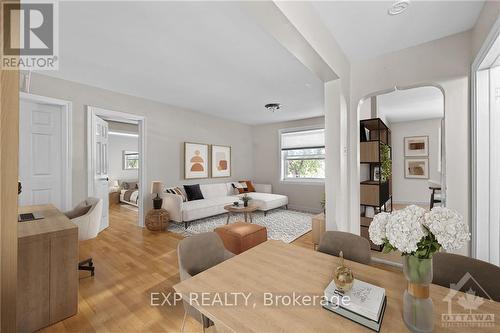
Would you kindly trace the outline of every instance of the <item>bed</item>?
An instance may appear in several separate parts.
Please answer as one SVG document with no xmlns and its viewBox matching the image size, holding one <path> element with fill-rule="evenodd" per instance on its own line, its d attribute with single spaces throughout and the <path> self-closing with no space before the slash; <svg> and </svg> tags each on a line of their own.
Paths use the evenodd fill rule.
<svg viewBox="0 0 500 333">
<path fill-rule="evenodd" d="M 138 200 L 139 196 L 138 183 L 137 181 L 121 181 L 120 184 L 120 202 L 124 203 L 138 207 Z"/>
</svg>

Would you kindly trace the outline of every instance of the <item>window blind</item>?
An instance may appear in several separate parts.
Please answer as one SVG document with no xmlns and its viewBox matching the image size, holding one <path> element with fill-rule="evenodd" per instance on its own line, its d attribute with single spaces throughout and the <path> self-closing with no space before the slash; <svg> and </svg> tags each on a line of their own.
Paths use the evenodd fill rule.
<svg viewBox="0 0 500 333">
<path fill-rule="evenodd" d="M 313 130 L 307 130 L 294 132 L 282 133 L 281 140 L 281 150 L 304 149 L 321 148 L 325 147 L 324 129 L 315 129 Z"/>
</svg>

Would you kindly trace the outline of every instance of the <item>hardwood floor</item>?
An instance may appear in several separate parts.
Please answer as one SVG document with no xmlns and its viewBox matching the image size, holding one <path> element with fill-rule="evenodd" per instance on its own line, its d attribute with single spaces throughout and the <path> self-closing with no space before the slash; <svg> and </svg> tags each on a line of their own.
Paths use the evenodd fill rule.
<svg viewBox="0 0 500 333">
<path fill-rule="evenodd" d="M 184 313 L 182 305 L 170 306 L 150 306 L 151 292 L 173 293 L 172 287 L 179 281 L 176 247 L 182 236 L 170 232 L 154 233 L 136 226 L 137 213 L 115 204 L 110 210 L 110 227 L 99 234 L 97 238 L 80 243 L 80 261 L 92 256 L 96 269 L 95 276 L 91 278 L 88 272 L 80 272 L 79 299 L 79 309 L 78 314 L 43 330 L 43 332 L 180 332 Z M 292 244 L 312 249 L 313 245 L 310 232 L 295 240 Z M 201 332 L 201 325 L 189 316 L 186 321 L 185 332 Z M 215 332 L 213 327 L 206 332 Z"/>
</svg>

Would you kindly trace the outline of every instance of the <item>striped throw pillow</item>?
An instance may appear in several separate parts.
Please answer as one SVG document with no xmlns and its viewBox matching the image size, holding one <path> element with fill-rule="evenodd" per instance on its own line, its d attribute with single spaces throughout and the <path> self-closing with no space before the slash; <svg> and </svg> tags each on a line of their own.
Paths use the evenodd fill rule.
<svg viewBox="0 0 500 333">
<path fill-rule="evenodd" d="M 185 202 L 187 202 L 187 199 L 184 193 L 179 187 L 170 187 L 172 188 L 168 188 L 164 191 L 167 193 L 179 195 L 182 197 L 182 201 Z"/>
</svg>

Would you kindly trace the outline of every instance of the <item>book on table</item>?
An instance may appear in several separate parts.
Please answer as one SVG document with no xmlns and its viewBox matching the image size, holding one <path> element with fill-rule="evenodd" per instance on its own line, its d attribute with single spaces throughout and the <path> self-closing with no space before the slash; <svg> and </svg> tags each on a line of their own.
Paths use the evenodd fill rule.
<svg viewBox="0 0 500 333">
<path fill-rule="evenodd" d="M 333 280 L 324 291 L 325 298 L 329 301 L 322 306 L 331 311 L 369 328 L 378 332 L 380 328 L 385 310 L 386 304 L 386 300 L 385 289 L 379 287 L 359 280 L 355 279 L 351 290 L 345 293 L 338 291 Z M 343 295 L 349 297 L 349 299 L 345 298 L 342 300 Z"/>
</svg>

